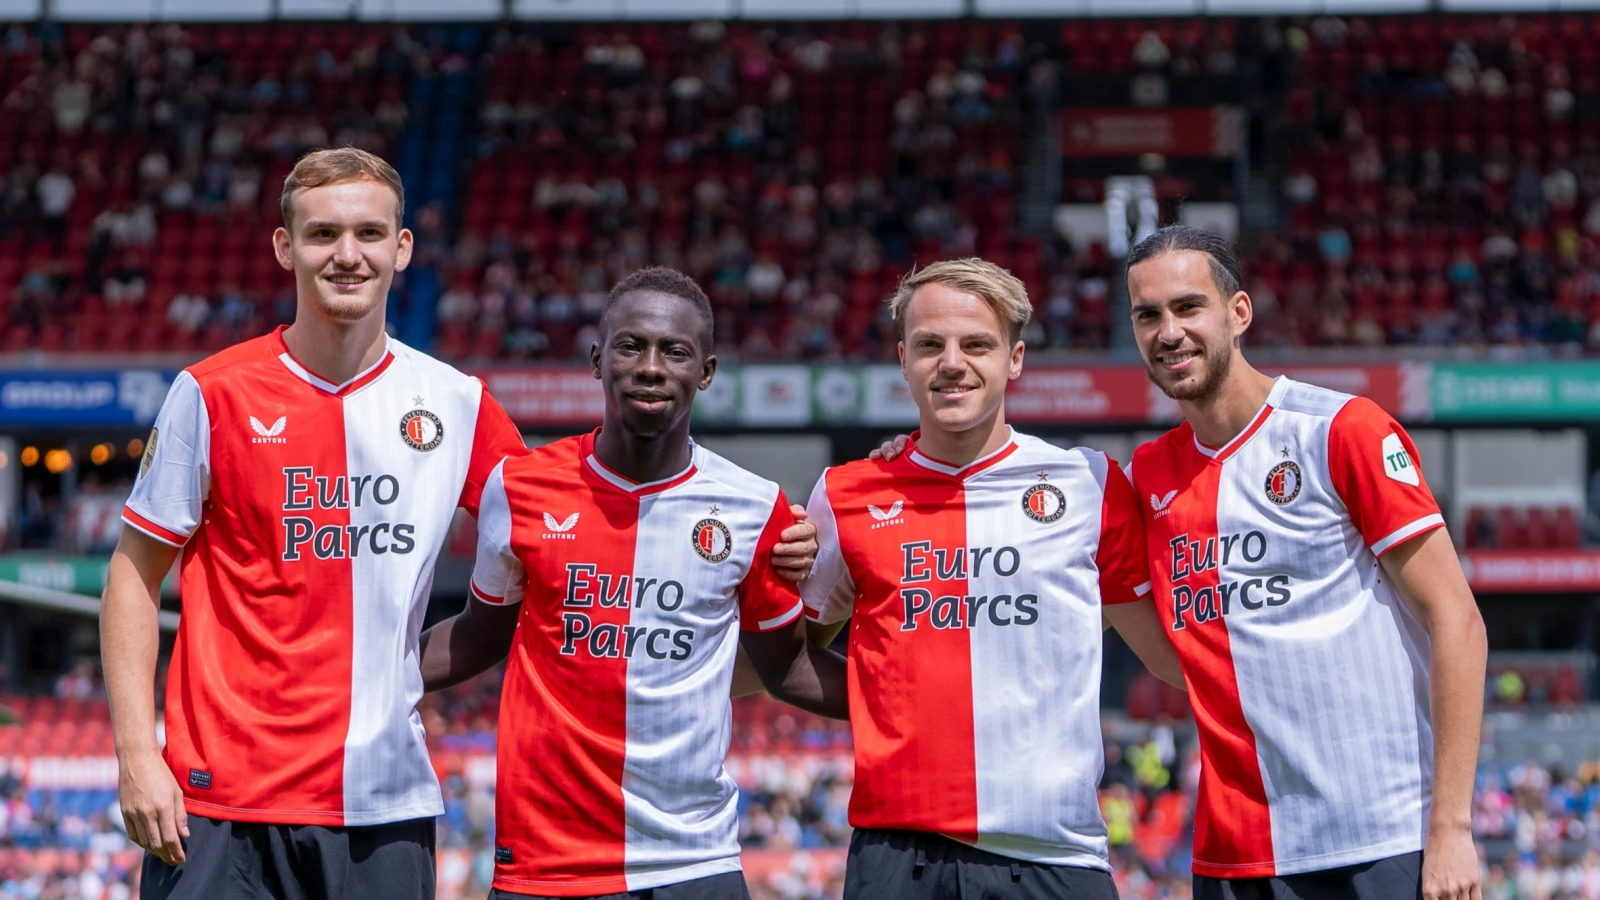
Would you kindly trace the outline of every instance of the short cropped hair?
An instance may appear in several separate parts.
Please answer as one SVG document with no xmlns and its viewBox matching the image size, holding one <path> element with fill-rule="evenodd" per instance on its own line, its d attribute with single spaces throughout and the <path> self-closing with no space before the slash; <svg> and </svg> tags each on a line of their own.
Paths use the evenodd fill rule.
<svg viewBox="0 0 1600 900">
<path fill-rule="evenodd" d="M 396 228 L 400 228 L 404 218 L 405 196 L 400 176 L 392 166 L 376 155 L 353 147 L 311 151 L 300 159 L 285 179 L 280 198 L 280 205 L 284 226 L 292 229 L 293 215 L 293 197 L 298 190 L 367 179 L 377 181 L 391 188 L 396 196 Z"/>
<path fill-rule="evenodd" d="M 914 269 L 902 279 L 895 293 L 888 301 L 888 309 L 897 326 L 901 339 L 905 337 L 905 314 L 912 297 L 919 288 L 931 284 L 940 284 L 952 289 L 971 293 L 981 298 L 1007 327 L 1009 339 L 1014 345 L 1031 318 L 1032 308 L 1025 285 L 1007 270 L 989 261 L 974 257 L 936 262 L 921 269 Z"/>
<path fill-rule="evenodd" d="M 1212 276 L 1224 300 L 1232 297 L 1242 289 L 1242 268 L 1236 252 L 1228 240 L 1212 230 L 1185 225 L 1170 225 L 1158 230 L 1138 243 L 1126 257 L 1126 270 L 1140 263 L 1173 252 L 1193 251 L 1205 254 L 1208 258 Z"/>
<path fill-rule="evenodd" d="M 602 332 L 607 331 L 614 306 L 626 294 L 637 291 L 661 293 L 682 299 L 693 305 L 701 320 L 702 328 L 698 336 L 704 353 L 711 354 L 714 343 L 714 319 L 711 303 L 707 295 L 694 279 L 680 271 L 666 267 L 648 267 L 636 271 L 619 281 L 609 292 L 600 322 Z"/>
</svg>

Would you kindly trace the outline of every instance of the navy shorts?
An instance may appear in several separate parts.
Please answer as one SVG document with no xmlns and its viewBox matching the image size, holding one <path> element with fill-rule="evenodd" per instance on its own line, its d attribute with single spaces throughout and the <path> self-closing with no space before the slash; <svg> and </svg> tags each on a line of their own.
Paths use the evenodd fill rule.
<svg viewBox="0 0 1600 900">
<path fill-rule="evenodd" d="M 1118 894 L 1110 872 L 1098 869 L 1041 864 L 1000 856 L 933 833 L 896 830 L 858 829 L 853 833 L 848 853 L 844 900 L 1117 900 Z"/>
<path fill-rule="evenodd" d="M 1194 900 L 1421 900 L 1421 851 L 1408 854 L 1332 869 L 1271 878 L 1245 879 L 1217 879 L 1194 875 Z"/>
<path fill-rule="evenodd" d="M 188 818 L 190 837 L 184 841 L 186 861 L 175 868 L 146 853 L 140 893 L 141 900 L 431 900 L 435 895 L 435 821 L 430 818 L 366 827 L 330 827 L 307 825 L 281 825 L 217 820 L 191 814 Z"/>
</svg>

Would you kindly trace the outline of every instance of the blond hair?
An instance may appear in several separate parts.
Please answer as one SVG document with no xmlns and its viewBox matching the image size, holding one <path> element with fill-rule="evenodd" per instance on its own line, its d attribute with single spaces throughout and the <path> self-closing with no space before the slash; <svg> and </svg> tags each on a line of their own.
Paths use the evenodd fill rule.
<svg viewBox="0 0 1600 900">
<path fill-rule="evenodd" d="M 344 147 L 312 151 L 300 159 L 285 179 L 280 199 L 280 206 L 285 228 L 292 228 L 294 195 L 298 190 L 367 179 L 384 184 L 393 190 L 397 198 L 396 215 L 396 228 L 403 222 L 405 198 L 403 186 L 397 171 L 380 157 L 358 148 Z"/>
<path fill-rule="evenodd" d="M 1008 328 L 1009 338 L 1013 343 L 1020 339 L 1021 332 L 1031 319 L 1032 306 L 1023 283 L 1006 269 L 979 257 L 939 261 L 920 269 L 914 269 L 902 279 L 895 293 L 888 301 L 889 312 L 896 323 L 902 340 L 905 334 L 905 314 L 912 297 L 919 288 L 931 284 L 940 284 L 952 289 L 974 294 L 983 300 Z"/>
</svg>

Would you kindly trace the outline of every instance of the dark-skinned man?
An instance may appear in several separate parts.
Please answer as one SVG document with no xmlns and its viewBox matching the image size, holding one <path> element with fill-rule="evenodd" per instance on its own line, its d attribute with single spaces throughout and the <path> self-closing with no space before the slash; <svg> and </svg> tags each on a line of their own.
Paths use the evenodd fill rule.
<svg viewBox="0 0 1600 900">
<path fill-rule="evenodd" d="M 722 767 L 730 739 L 729 693 L 736 653 L 742 647 L 768 692 L 809 711 L 843 719 L 848 707 L 844 659 L 806 641 L 799 594 L 773 567 L 770 552 L 794 518 L 778 486 L 731 464 L 689 439 L 693 396 L 710 385 L 716 370 L 710 302 L 693 280 L 674 270 L 652 267 L 622 280 L 609 296 L 590 363 L 607 396 L 602 428 L 507 460 L 488 477 L 479 520 L 479 547 L 468 610 L 424 635 L 424 685 L 433 690 L 474 675 L 503 658 L 513 643 L 500 710 L 494 898 L 581 897 L 719 900 L 749 897 L 740 870 L 735 786 Z"/>
</svg>

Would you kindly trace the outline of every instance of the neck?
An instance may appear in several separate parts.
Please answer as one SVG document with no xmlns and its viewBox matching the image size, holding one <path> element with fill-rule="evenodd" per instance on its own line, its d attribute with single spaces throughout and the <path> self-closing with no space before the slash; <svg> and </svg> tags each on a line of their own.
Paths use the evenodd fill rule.
<svg viewBox="0 0 1600 900">
<path fill-rule="evenodd" d="M 1221 390 L 1210 398 L 1194 401 L 1179 401 L 1179 408 L 1200 442 L 1208 447 L 1221 448 L 1230 442 L 1248 427 L 1265 402 L 1276 380 L 1256 370 L 1241 358 L 1236 357 Z"/>
<path fill-rule="evenodd" d="M 385 320 L 381 306 L 378 311 L 355 322 L 332 321 L 301 310 L 294 323 L 283 333 L 283 338 L 293 356 L 312 373 L 333 384 L 344 384 L 382 359 L 386 347 Z"/>
<path fill-rule="evenodd" d="M 637 483 L 648 483 L 667 479 L 684 471 L 690 463 L 691 455 L 687 421 L 658 435 L 647 436 L 628 432 L 621 423 L 607 418 L 594 442 L 594 452 L 599 461 L 608 468 Z"/>
<path fill-rule="evenodd" d="M 974 427 L 961 431 L 945 430 L 925 418 L 920 427 L 921 431 L 917 441 L 919 449 L 927 456 L 957 467 L 964 466 L 999 450 L 1010 440 L 1010 428 L 1005 424 L 1003 406 L 991 416 Z"/>
</svg>

